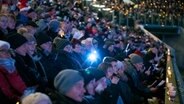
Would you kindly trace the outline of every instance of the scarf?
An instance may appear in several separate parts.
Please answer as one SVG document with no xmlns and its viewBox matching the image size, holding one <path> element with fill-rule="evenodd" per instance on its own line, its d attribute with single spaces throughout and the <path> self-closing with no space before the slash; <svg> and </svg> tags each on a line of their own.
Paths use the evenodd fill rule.
<svg viewBox="0 0 184 104">
<path fill-rule="evenodd" d="M 13 73 L 14 72 L 16 68 L 15 67 L 15 60 L 11 58 L 0 58 L 0 66 L 4 67 L 9 73 Z"/>
</svg>

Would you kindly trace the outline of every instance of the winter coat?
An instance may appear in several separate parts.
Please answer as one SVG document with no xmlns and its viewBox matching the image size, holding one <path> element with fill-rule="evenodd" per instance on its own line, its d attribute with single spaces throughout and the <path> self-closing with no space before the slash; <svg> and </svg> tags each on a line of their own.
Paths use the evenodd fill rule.
<svg viewBox="0 0 184 104">
<path fill-rule="evenodd" d="M 120 88 L 119 93 L 120 91 L 120 96 L 122 97 L 124 104 L 137 104 L 139 102 L 140 104 L 143 100 L 144 99 L 140 96 L 133 93 L 132 90 L 127 83 L 128 82 L 125 82 L 120 80 L 118 84 L 119 84 Z"/>
<path fill-rule="evenodd" d="M 26 89 L 26 85 L 25 84 L 19 75 L 16 70 L 14 72 L 10 73 L 4 68 L 0 66 L 0 90 L 6 97 L 8 99 L 12 101 L 18 101 L 22 95 L 25 89 Z"/>
<path fill-rule="evenodd" d="M 7 38 L 7 34 L 1 30 L 1 27 L 0 30 L 0 40 L 6 40 Z"/>
<path fill-rule="evenodd" d="M 96 97 L 97 103 L 98 104 L 116 104 L 119 96 L 119 85 L 115 84 L 112 84 L 106 88 L 99 96 L 100 97 Z"/>
<path fill-rule="evenodd" d="M 86 97 L 85 95 L 81 104 L 96 104 L 96 102 L 95 99 L 96 101 L 95 97 L 91 96 L 92 95 L 87 95 Z"/>
<path fill-rule="evenodd" d="M 0 100 L 1 104 L 16 104 L 17 101 L 11 100 L 6 96 L 4 94 L 0 89 Z"/>
<path fill-rule="evenodd" d="M 38 54 L 42 56 L 41 57 L 40 61 L 41 63 L 44 68 L 44 70 L 48 79 L 49 87 L 54 88 L 53 86 L 53 82 L 56 75 L 62 70 L 63 70 L 61 61 L 60 61 L 57 53 L 53 51 L 54 52 L 52 52 L 48 55 L 45 54 L 42 49 L 38 49 Z"/>
<path fill-rule="evenodd" d="M 150 89 L 143 85 L 140 79 L 140 77 L 138 73 L 132 63 L 128 60 L 126 60 L 127 68 L 129 68 L 125 70 L 125 74 L 126 74 L 129 80 L 128 81 L 129 86 L 130 86 L 133 91 L 134 92 L 139 95 L 144 96 L 145 96 L 145 97 L 150 95 L 151 93 Z"/>
<path fill-rule="evenodd" d="M 52 102 L 52 104 L 82 104 L 79 102 L 77 102 L 70 98 L 64 95 L 58 93 L 58 92 L 54 92 L 48 96 L 51 98 Z"/>
<path fill-rule="evenodd" d="M 18 73 L 19 73 L 23 80 L 26 84 L 28 87 L 35 86 L 37 86 L 44 83 L 41 77 L 40 76 L 40 75 L 36 69 L 35 65 L 33 61 L 29 55 L 23 56 L 20 55 L 16 53 L 15 57 L 13 58 L 16 60 L 15 65 L 17 69 Z"/>
<path fill-rule="evenodd" d="M 30 68 L 34 71 L 36 71 L 33 73 L 35 73 L 39 86 L 37 89 L 39 90 L 37 91 L 45 92 L 45 90 L 48 86 L 48 78 L 47 78 L 45 70 L 41 62 L 40 63 L 40 59 L 36 57 L 40 57 L 36 55 L 35 54 L 36 58 L 34 56 L 32 57 L 27 58 L 29 59 L 29 61 L 27 60 L 28 63 L 27 63 Z"/>
</svg>

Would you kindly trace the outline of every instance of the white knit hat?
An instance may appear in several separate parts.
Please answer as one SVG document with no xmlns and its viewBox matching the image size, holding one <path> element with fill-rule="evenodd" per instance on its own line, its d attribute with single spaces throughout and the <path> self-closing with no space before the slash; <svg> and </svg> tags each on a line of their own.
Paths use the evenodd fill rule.
<svg viewBox="0 0 184 104">
<path fill-rule="evenodd" d="M 1 40 L 0 41 L 0 50 L 4 48 L 10 49 L 8 48 L 10 48 L 10 44 L 8 42 Z"/>
<path fill-rule="evenodd" d="M 46 94 L 38 92 L 34 93 L 33 93 L 27 96 L 22 99 L 21 104 L 38 104 L 42 101 L 46 101 L 47 103 L 48 104 L 52 104 L 51 100 L 50 99 Z"/>
</svg>

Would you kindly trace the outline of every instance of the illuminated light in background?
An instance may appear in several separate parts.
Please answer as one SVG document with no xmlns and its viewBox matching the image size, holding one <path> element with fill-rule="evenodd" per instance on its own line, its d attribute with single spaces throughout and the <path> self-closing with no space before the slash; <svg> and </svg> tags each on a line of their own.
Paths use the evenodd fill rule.
<svg viewBox="0 0 184 104">
<path fill-rule="evenodd" d="M 92 62 L 93 62 L 97 61 L 98 55 L 96 51 L 93 51 L 89 54 L 88 59 L 89 60 Z"/>
<path fill-rule="evenodd" d="M 167 73 L 169 77 L 170 79 L 172 74 L 171 70 L 170 65 L 167 70 Z"/>
<path fill-rule="evenodd" d="M 111 8 L 103 8 L 104 11 L 111 11 Z"/>
</svg>

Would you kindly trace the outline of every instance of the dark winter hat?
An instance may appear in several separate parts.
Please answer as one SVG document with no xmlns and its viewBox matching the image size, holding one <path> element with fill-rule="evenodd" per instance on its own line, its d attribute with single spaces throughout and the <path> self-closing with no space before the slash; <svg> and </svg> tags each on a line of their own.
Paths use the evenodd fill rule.
<svg viewBox="0 0 184 104">
<path fill-rule="evenodd" d="M 104 71 L 102 72 L 107 73 L 108 68 L 112 67 L 112 65 L 111 64 L 106 62 L 101 62 L 103 63 L 99 64 L 98 69 Z"/>
<path fill-rule="evenodd" d="M 32 9 L 29 9 L 27 12 L 28 14 L 36 11 L 33 10 L 35 9 L 30 8 Z"/>
<path fill-rule="evenodd" d="M 86 68 L 86 69 L 81 71 L 81 73 L 84 79 L 85 87 L 91 80 L 95 79 L 98 80 L 103 77 L 105 77 L 105 73 L 102 71 L 92 67 L 88 67 L 90 68 Z"/>
<path fill-rule="evenodd" d="M 44 32 L 42 32 L 38 33 L 38 35 L 36 37 L 37 44 L 40 46 L 41 45 L 45 43 L 50 41 L 51 42 L 52 41 L 50 37 Z"/>
<path fill-rule="evenodd" d="M 64 46 L 70 45 L 70 43 L 67 39 L 63 39 L 59 37 L 56 37 L 53 42 L 53 44 L 54 44 L 56 49 L 58 50 L 62 50 L 66 47 Z"/>
<path fill-rule="evenodd" d="M 58 73 L 54 80 L 54 85 L 57 90 L 62 94 L 66 94 L 76 83 L 82 80 L 83 80 L 83 78 L 80 72 L 79 72 L 75 70 L 70 69 L 66 69 Z"/>
<path fill-rule="evenodd" d="M 142 63 L 143 62 L 143 58 L 140 56 L 134 53 L 133 53 L 129 55 L 130 60 L 133 64 Z"/>
<path fill-rule="evenodd" d="M 148 51 L 146 55 L 145 53 L 145 56 L 143 58 L 146 63 L 146 61 L 149 62 L 149 61 L 154 59 L 156 55 L 151 51 Z"/>
<path fill-rule="evenodd" d="M 52 20 L 49 22 L 49 29 L 54 32 L 56 32 L 56 31 L 60 26 L 60 22 L 56 19 Z"/>
<path fill-rule="evenodd" d="M 19 47 L 28 41 L 27 40 L 24 36 L 23 36 L 17 33 L 15 34 L 14 34 L 9 37 L 8 38 L 7 40 L 10 44 L 13 49 L 15 49 Z"/>
<path fill-rule="evenodd" d="M 31 26 L 37 28 L 38 26 L 35 22 L 31 21 L 28 21 L 26 25 L 25 23 L 26 26 Z"/>
</svg>

